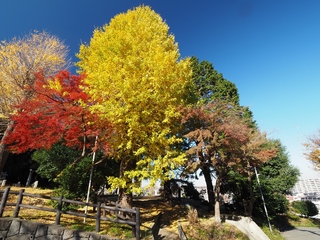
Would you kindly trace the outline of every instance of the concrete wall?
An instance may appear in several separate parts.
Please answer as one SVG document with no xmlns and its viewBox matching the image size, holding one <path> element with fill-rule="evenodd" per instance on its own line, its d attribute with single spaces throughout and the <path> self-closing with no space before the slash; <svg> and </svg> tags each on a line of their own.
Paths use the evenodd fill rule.
<svg viewBox="0 0 320 240">
<path fill-rule="evenodd" d="M 250 240 L 270 240 L 268 237 L 254 221 L 249 217 L 237 217 L 237 219 L 231 220 L 230 219 L 226 220 L 226 222 L 233 225 L 239 229 L 241 231 L 248 236 Z"/>
<path fill-rule="evenodd" d="M 102 240 L 115 239 L 93 233 L 83 232 L 81 231 L 68 229 L 57 225 L 44 224 L 27 221 L 15 218 L 0 218 L 0 240 L 54 240 Z"/>
</svg>

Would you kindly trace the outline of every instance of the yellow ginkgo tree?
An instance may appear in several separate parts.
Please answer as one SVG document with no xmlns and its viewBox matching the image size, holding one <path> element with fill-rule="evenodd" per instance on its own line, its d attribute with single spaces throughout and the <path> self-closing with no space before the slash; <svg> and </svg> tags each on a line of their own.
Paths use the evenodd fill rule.
<svg viewBox="0 0 320 240">
<path fill-rule="evenodd" d="M 0 172 L 2 171 L 7 158 L 7 154 L 4 141 L 8 133 L 12 128 L 13 124 L 9 119 L 14 110 L 13 106 L 21 103 L 23 99 L 28 98 L 32 96 L 32 87 L 35 80 L 34 74 L 40 71 L 46 76 L 52 75 L 60 70 L 66 68 L 71 64 L 67 57 L 68 53 L 68 47 L 60 40 L 56 37 L 44 31 L 39 33 L 35 31 L 21 38 L 15 38 L 9 41 L 0 41 L 0 117 L 1 123 L 6 125 L 5 130 L 0 139 Z"/>
<path fill-rule="evenodd" d="M 191 80 L 190 59 L 180 59 L 178 46 L 173 35 L 169 33 L 169 27 L 157 13 L 147 6 L 141 6 L 117 15 L 106 25 L 95 30 L 89 44 L 84 44 L 80 47 L 78 67 L 80 72 L 86 75 L 85 81 L 87 85 L 85 90 L 91 97 L 94 103 L 89 107 L 103 119 L 107 119 L 111 124 L 114 132 L 109 137 L 110 150 L 112 157 L 121 161 L 121 168 L 119 178 L 107 178 L 113 189 L 120 188 L 120 194 L 119 199 L 122 204 L 131 205 L 132 201 L 132 193 L 141 191 L 140 184 L 143 179 L 149 179 L 152 185 L 158 179 L 165 179 L 170 177 L 170 171 L 180 165 L 184 159 L 184 155 L 180 154 L 178 149 L 172 147 L 181 140 L 177 134 L 179 114 L 177 107 L 184 103 L 185 91 Z"/>
</svg>

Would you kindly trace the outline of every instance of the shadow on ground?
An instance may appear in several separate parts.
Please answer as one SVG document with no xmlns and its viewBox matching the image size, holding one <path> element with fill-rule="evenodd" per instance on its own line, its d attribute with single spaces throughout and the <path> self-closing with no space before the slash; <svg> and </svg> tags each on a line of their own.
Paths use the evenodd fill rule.
<svg viewBox="0 0 320 240">
<path fill-rule="evenodd" d="M 198 210 L 198 215 L 200 218 L 207 217 L 212 217 L 213 215 L 208 212 L 208 208 L 206 204 L 205 204 L 200 201 L 193 200 L 185 198 L 182 198 L 180 202 L 176 201 L 173 204 L 169 203 L 159 196 L 154 197 L 143 197 L 134 199 L 134 206 L 140 208 L 140 212 L 142 225 L 148 224 L 152 224 L 155 219 L 159 213 L 162 213 L 162 224 L 165 226 L 177 225 L 175 223 L 179 220 L 183 218 L 187 218 L 188 212 L 189 207 L 192 207 Z"/>
</svg>

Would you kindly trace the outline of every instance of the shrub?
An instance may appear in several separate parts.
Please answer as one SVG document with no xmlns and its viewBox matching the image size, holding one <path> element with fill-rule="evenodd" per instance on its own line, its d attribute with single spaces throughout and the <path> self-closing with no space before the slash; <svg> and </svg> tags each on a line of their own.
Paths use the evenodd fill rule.
<svg viewBox="0 0 320 240">
<path fill-rule="evenodd" d="M 310 216 L 314 216 L 318 214 L 318 210 L 314 203 L 308 200 L 309 201 L 296 201 L 292 202 L 292 206 L 297 212 L 303 216 L 310 217 Z"/>
</svg>

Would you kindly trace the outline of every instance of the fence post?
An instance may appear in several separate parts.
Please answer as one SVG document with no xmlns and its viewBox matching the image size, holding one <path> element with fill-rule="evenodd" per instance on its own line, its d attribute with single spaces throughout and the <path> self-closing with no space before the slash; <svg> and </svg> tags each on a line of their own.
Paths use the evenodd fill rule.
<svg viewBox="0 0 320 240">
<path fill-rule="evenodd" d="M 135 237 L 136 237 L 136 225 L 132 225 L 132 236 Z M 131 220 L 134 222 L 136 222 L 136 213 L 132 213 Z M 135 207 L 134 207 L 131 209 L 136 211 Z"/>
<path fill-rule="evenodd" d="M 137 213 L 133 214 L 132 219 L 135 223 L 136 221 L 136 225 L 132 227 L 132 232 L 133 236 L 135 236 L 137 240 L 141 239 L 140 238 L 140 210 L 141 209 L 133 207 L 135 208 L 133 208 L 136 212 Z"/>
<path fill-rule="evenodd" d="M 105 217 L 106 217 L 106 211 L 105 207 L 106 205 L 105 200 L 103 204 L 102 202 L 103 209 L 102 210 L 102 216 Z"/>
<path fill-rule="evenodd" d="M 101 218 L 100 220 L 101 216 L 101 203 L 99 202 L 97 202 L 97 206 L 96 219 L 96 232 L 100 232 L 100 224 Z"/>
<path fill-rule="evenodd" d="M 58 200 L 58 202 L 56 216 L 55 224 L 58 225 L 60 225 L 60 221 L 62 209 L 62 202 L 63 204 L 62 200 L 62 196 L 60 196 Z"/>
<path fill-rule="evenodd" d="M 2 196 L 0 207 L 0 217 L 4 216 L 3 215 L 4 210 L 5 208 L 6 202 L 8 198 L 10 189 L 8 186 L 7 189 L 6 187 Z"/>
<path fill-rule="evenodd" d="M 115 208 L 116 206 L 115 215 L 115 219 L 117 222 L 118 218 L 119 211 L 117 211 L 117 210 L 119 206 L 118 207 L 118 202 L 116 202 Z"/>
<path fill-rule="evenodd" d="M 20 205 L 22 202 L 23 198 L 23 194 L 25 190 L 26 189 L 22 189 L 19 191 L 19 195 L 18 196 L 16 205 L 15 210 L 13 216 L 13 218 L 17 218 L 19 214 L 20 209 Z"/>
</svg>

